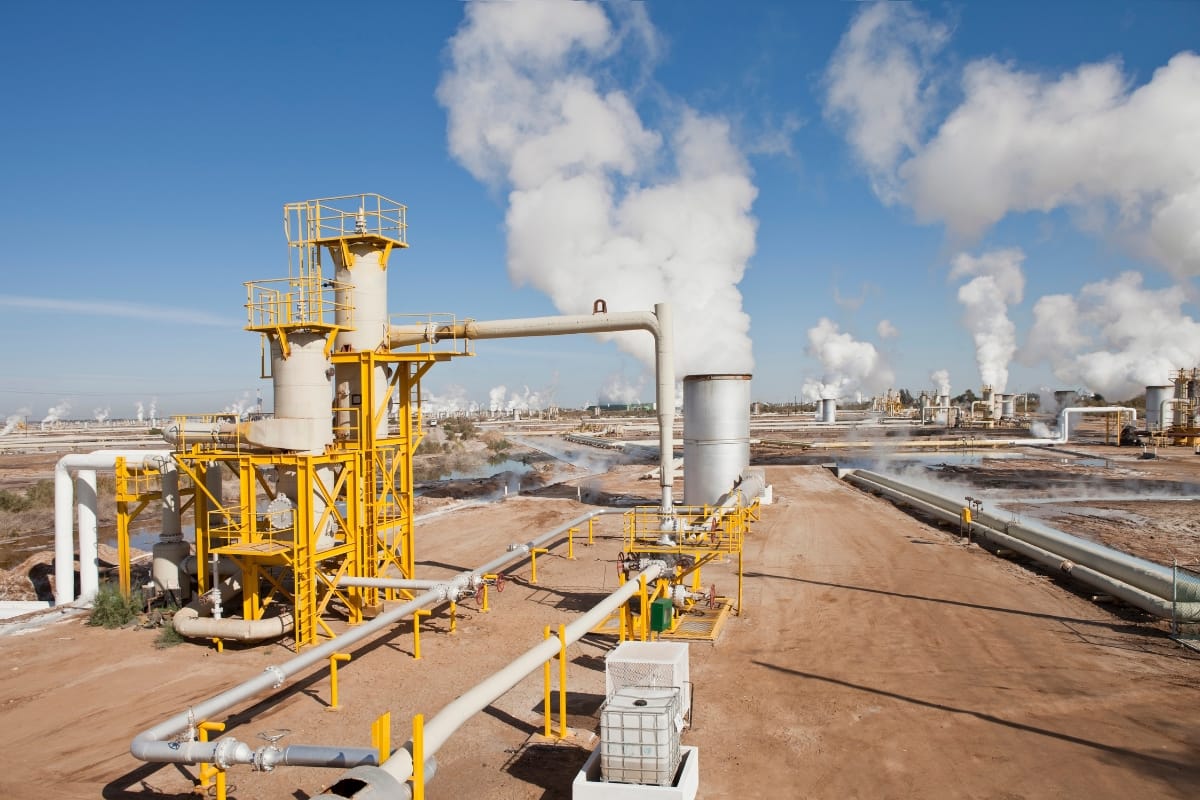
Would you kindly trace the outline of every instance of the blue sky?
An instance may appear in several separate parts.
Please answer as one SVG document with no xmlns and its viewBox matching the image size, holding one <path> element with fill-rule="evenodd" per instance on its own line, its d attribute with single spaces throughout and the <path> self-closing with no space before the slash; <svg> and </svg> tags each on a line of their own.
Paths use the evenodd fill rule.
<svg viewBox="0 0 1200 800">
<path fill-rule="evenodd" d="M 1197 244 L 1172 233 L 1200 207 L 1186 185 L 1199 183 L 1197 131 L 1169 109 L 1200 105 L 1190 61 L 1159 80 L 1156 72 L 1197 44 L 1200 6 L 1190 3 L 931 3 L 912 6 L 770 3 L 650 2 L 600 6 L 606 39 L 590 27 L 560 66 L 594 86 L 598 97 L 626 100 L 645 148 L 632 168 L 605 172 L 619 201 L 639 188 L 673 182 L 680 119 L 698 117 L 733 154 L 726 172 L 751 188 L 752 206 L 698 202 L 752 240 L 700 243 L 728 255 L 753 343 L 754 399 L 784 402 L 822 385 L 844 394 L 895 387 L 932 388 L 931 372 L 945 369 L 956 393 L 981 382 L 979 315 L 959 300 L 959 287 L 995 288 L 1019 273 L 1022 289 L 988 325 L 1012 324 L 1014 350 L 1004 360 L 1009 391 L 1088 384 L 1117 394 L 1170 368 L 1196 366 L 1200 344 L 1147 353 L 1162 338 L 1192 338 Z M 479 78 L 449 47 L 472 13 L 460 2 L 368 4 L 352 13 L 326 4 L 15 3 L 1 13 L 7 37 L 0 59 L 0 222 L 6 245 L 0 256 L 0 332 L 7 344 L 0 381 L 0 416 L 23 411 L 36 420 L 64 400 L 76 419 L 100 409 L 124 418 L 155 397 L 159 413 L 216 412 L 261 388 L 257 337 L 243 330 L 244 281 L 287 274 L 280 208 L 288 201 L 373 191 L 407 204 L 411 248 L 392 261 L 389 306 L 394 313 L 448 312 L 484 320 L 572 312 L 527 276 L 561 268 L 509 250 L 515 235 L 551 250 L 576 233 L 551 224 L 516 230 L 505 220 L 514 188 L 534 195 L 546 187 L 494 152 L 481 167 L 447 140 L 452 118 L 472 111 L 437 93 L 448 77 Z M 573 406 L 595 401 L 599 393 L 653 395 L 642 360 L 610 343 L 574 338 L 479 343 L 477 357 L 434 369 L 425 392 L 447 402 L 487 402 L 491 390 Z M 1018 75 L 1036 98 L 1015 133 L 1002 135 L 988 119 L 998 104 L 963 81 L 971 74 L 990 87 Z M 1109 76 L 1088 73 L 1064 103 L 1097 95 L 1063 119 L 1053 88 L 1086 65 L 1108 65 Z M 964 164 L 941 155 L 963 141 L 949 121 L 973 119 L 986 134 Z M 507 19 L 480 28 L 479 38 L 521 34 L 526 6 L 492 6 Z M 917 93 L 896 127 L 876 117 L 909 88 Z M 1044 122 L 1046 136 L 1079 137 L 1080 164 L 1058 143 L 1029 137 Z M 613 288 L 610 294 L 642 309 L 670 299 Z M 1129 332 L 1131 291 L 1136 312 L 1171 328 Z M 964 210 L 995 187 L 996 201 L 984 223 Z M 1162 162 L 1153 175 L 1114 179 L 1145 156 Z M 855 51 L 849 33 L 862 30 L 879 14 L 879 35 Z M 608 262 L 591 258 L 577 264 L 603 286 Z M 889 53 L 919 73 L 878 67 Z M 1141 274 L 1141 287 L 1113 283 L 1127 270 Z M 1010 172 L 1023 175 L 1021 188 L 996 186 Z M 1136 92 L 1153 82 L 1163 88 L 1137 102 Z M 518 71 L 530 67 L 518 51 L 507 56 Z M 520 105 L 500 109 L 525 126 Z M 956 180 L 983 162 L 983 178 Z M 988 261 L 983 254 L 1015 252 L 1021 257 Z"/>
</svg>

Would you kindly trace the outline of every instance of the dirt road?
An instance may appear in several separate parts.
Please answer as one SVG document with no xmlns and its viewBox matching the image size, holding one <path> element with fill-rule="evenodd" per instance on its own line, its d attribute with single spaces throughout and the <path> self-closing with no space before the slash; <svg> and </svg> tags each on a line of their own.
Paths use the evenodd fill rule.
<svg viewBox="0 0 1200 800">
<path fill-rule="evenodd" d="M 769 468 L 777 499 L 752 532 L 747 551 L 746 615 L 730 621 L 719 644 L 691 647 L 696 723 L 683 740 L 700 748 L 701 798 L 918 798 L 1195 797 L 1200 790 L 1200 726 L 1193 712 L 1200 698 L 1200 658 L 1166 638 L 1156 627 L 1114 614 L 1018 566 L 973 548 L 841 483 L 820 467 Z M 6 753 L 0 795 L 6 798 L 190 798 L 191 770 L 140 765 L 126 753 L 133 734 L 194 702 L 289 657 L 280 645 L 217 653 L 199 644 L 155 651 L 148 631 L 96 631 L 70 621 L 21 636 L 0 638 L 0 751 Z M 542 626 L 564 622 L 616 583 L 611 560 L 620 546 L 617 522 L 607 521 L 595 548 L 576 548 L 577 560 L 567 561 L 562 547 L 538 560 L 539 585 L 530 585 L 528 562 L 513 571 L 513 581 L 487 614 L 464 602 L 454 635 L 444 610 L 426 623 L 421 660 L 413 660 L 410 625 L 361 649 L 342 671 L 342 711 L 327 712 L 328 678 L 319 673 L 284 691 L 281 701 L 246 709 L 229 720 L 228 732 L 249 743 L 265 729 L 289 728 L 288 743 L 369 745 L 369 724 L 380 712 L 391 710 L 395 744 L 406 740 L 413 713 L 433 714 L 463 690 L 541 639 Z M 565 798 L 584 753 L 574 748 L 529 746 L 541 723 L 541 674 L 532 676 L 463 728 L 443 747 L 428 797 Z M 520 497 L 490 508 L 471 508 L 428 521 L 419 535 L 418 570 L 431 578 L 485 561 L 508 542 L 525 540 L 582 510 L 570 491 L 561 496 Z M 570 648 L 570 725 L 589 730 L 603 692 L 603 656 L 611 640 L 591 637 Z M 282 769 L 268 775 L 239 769 L 230 775 L 234 798 L 310 798 L 341 772 Z M 606 489 L 650 492 L 631 470 L 618 471 Z M 714 569 L 704 574 L 724 591 L 733 589 L 730 576 Z"/>
</svg>

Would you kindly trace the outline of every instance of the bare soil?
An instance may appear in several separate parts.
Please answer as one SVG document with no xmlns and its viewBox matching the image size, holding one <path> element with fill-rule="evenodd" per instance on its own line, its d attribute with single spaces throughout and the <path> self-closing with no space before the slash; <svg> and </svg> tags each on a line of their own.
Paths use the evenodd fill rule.
<svg viewBox="0 0 1200 800">
<path fill-rule="evenodd" d="M 1200 726 L 1191 710 L 1200 702 L 1200 659 L 1139 614 L 1095 605 L 1054 580 L 984 552 L 844 484 L 820 467 L 776 466 L 766 470 L 777 497 L 748 537 L 744 614 L 730 620 L 720 642 L 690 647 L 696 711 L 683 742 L 700 747 L 701 798 L 787 797 L 1192 798 L 1200 791 Z M 76 616 L 40 629 L 0 638 L 0 749 L 5 755 L 0 794 L 4 798 L 192 798 L 195 769 L 140 764 L 127 753 L 135 733 L 292 655 L 280 644 L 217 652 L 203 643 L 155 650 L 152 631 L 87 629 Z M 413 659 L 412 625 L 405 623 L 357 649 L 341 671 L 341 710 L 328 711 L 328 675 L 321 669 L 225 719 L 228 734 L 257 745 L 260 731 L 289 728 L 285 743 L 369 745 L 369 725 L 381 712 L 391 711 L 394 744 L 407 740 L 413 714 L 433 715 L 454 697 L 540 640 L 543 627 L 568 621 L 617 583 L 612 559 L 621 548 L 619 518 L 607 517 L 592 548 L 575 543 L 576 560 L 567 560 L 565 543 L 539 558 L 536 586 L 527 561 L 510 570 L 511 582 L 485 614 L 471 600 L 461 604 L 454 634 L 445 607 L 424 623 L 420 660 Z M 544 746 L 531 737 L 542 727 L 542 680 L 537 672 L 468 723 L 441 749 L 429 798 L 563 798 L 587 751 L 571 745 Z M 436 578 L 476 564 L 584 510 L 572 485 L 555 485 L 535 494 L 437 516 L 419 526 L 419 575 Z M 569 723 L 587 741 L 604 691 L 603 658 L 615 641 L 594 635 L 569 648 Z M 231 798 L 307 798 L 337 779 L 341 771 L 282 768 L 272 773 L 232 771 Z M 606 496 L 654 500 L 656 481 L 637 480 L 645 467 L 616 468 L 598 487 Z M 729 565 L 705 569 L 704 579 L 728 595 L 735 587 Z"/>
</svg>

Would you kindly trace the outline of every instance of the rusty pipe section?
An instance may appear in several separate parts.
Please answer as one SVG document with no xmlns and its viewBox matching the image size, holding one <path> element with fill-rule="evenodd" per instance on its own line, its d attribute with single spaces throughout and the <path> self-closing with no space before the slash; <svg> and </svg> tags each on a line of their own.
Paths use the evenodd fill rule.
<svg viewBox="0 0 1200 800">
<path fill-rule="evenodd" d="M 599 300 L 596 305 L 597 311 L 590 315 L 573 315 L 486 321 L 466 320 L 462 323 L 391 326 L 388 331 L 387 342 L 390 349 L 427 344 L 431 345 L 446 340 L 480 340 L 613 332 L 640 330 L 648 332 L 655 338 L 656 403 L 660 435 L 660 466 L 661 510 L 669 515 L 673 507 L 672 487 L 674 478 L 673 437 L 675 398 L 675 375 L 673 349 L 673 321 L 671 307 L 666 303 L 655 304 L 654 311 L 622 312 L 608 312 Z"/>
</svg>

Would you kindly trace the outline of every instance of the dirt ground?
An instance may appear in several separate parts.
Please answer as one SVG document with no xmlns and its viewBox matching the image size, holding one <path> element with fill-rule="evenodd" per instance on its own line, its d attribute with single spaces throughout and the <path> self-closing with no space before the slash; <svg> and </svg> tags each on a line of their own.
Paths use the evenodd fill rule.
<svg viewBox="0 0 1200 800">
<path fill-rule="evenodd" d="M 762 797 L 1191 798 L 1200 793 L 1200 726 L 1191 710 L 1200 702 L 1200 656 L 1174 642 L 1140 615 L 1094 604 L 1049 578 L 974 548 L 836 480 L 829 471 L 815 466 L 773 466 L 766 470 L 777 497 L 747 539 L 745 613 L 730 621 L 719 643 L 691 645 L 695 721 L 682 740 L 699 748 L 702 798 Z M 291 656 L 280 644 L 218 652 L 197 643 L 157 651 L 151 631 L 90 629 L 69 617 L 39 630 L 0 637 L 0 744 L 7 768 L 0 773 L 0 796 L 7 798 L 191 798 L 194 769 L 140 764 L 127 753 L 135 733 Z M 341 671 L 341 710 L 328 712 L 328 676 L 320 669 L 225 720 L 228 734 L 255 744 L 266 729 L 290 729 L 282 743 L 369 745 L 370 723 L 390 710 L 394 744 L 407 740 L 413 714 L 433 715 L 454 697 L 540 640 L 543 626 L 567 621 L 614 585 L 620 520 L 608 517 L 593 548 L 576 545 L 576 561 L 566 560 L 565 543 L 538 560 L 539 585 L 531 585 L 528 561 L 510 570 L 511 581 L 485 614 L 471 600 L 461 605 L 454 634 L 444 608 L 424 624 L 420 661 L 412 658 L 412 630 L 408 622 L 360 647 Z M 463 727 L 441 750 L 428 797 L 564 798 L 586 751 L 573 746 L 539 746 L 529 737 L 541 727 L 542 676 L 537 672 Z M 418 531 L 418 571 L 435 578 L 470 567 L 585 510 L 570 484 L 429 519 Z M 569 649 L 569 725 L 584 732 L 594 730 L 603 693 L 603 659 L 614 640 L 591 635 Z M 282 768 L 266 775 L 239 768 L 230 774 L 232 798 L 311 798 L 341 772 Z M 606 492 L 654 498 L 655 482 L 635 479 L 645 468 L 624 466 L 603 481 Z M 728 567 L 705 568 L 704 579 L 728 594 L 735 587 Z"/>
</svg>

